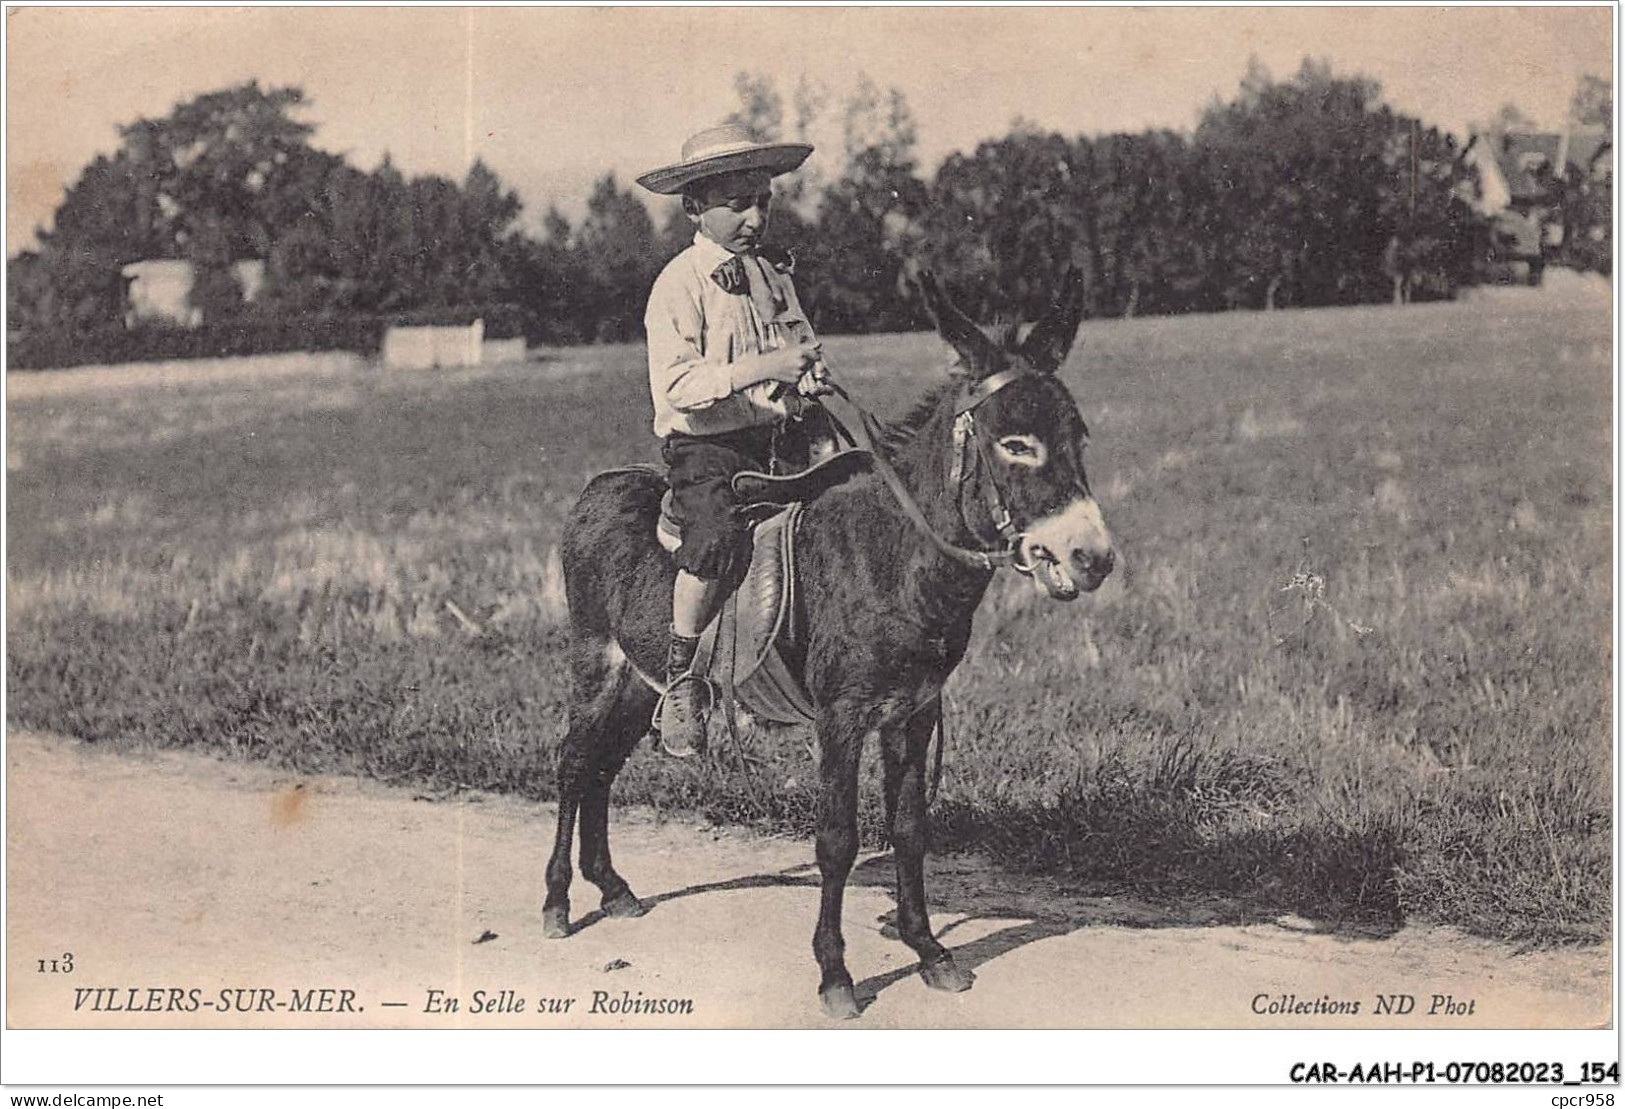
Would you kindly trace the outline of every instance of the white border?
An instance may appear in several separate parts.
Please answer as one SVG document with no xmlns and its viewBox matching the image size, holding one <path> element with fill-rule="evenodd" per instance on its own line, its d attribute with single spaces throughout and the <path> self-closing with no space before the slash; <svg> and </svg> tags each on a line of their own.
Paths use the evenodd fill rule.
<svg viewBox="0 0 1625 1109">
<path fill-rule="evenodd" d="M 313 1106 L 342 1104 L 445 1105 L 465 1098 L 445 1088 L 407 1089 L 402 1084 L 495 1085 L 617 1083 L 782 1085 L 812 1083 L 883 1085 L 902 1083 L 1179 1085 L 1282 1084 L 1295 1061 L 1326 1059 L 1347 1066 L 1359 1062 L 1561 1061 L 1572 1076 L 1583 1062 L 1620 1060 L 1619 1028 L 1591 1031 L 1055 1031 L 1051 1032 L 830 1030 L 789 1032 L 589 1031 L 3 1031 L 0 1079 L 15 1094 L 19 1085 L 44 1084 L 31 1093 L 113 1093 L 85 1087 L 112 1083 L 132 1094 L 164 1089 L 166 1105 L 285 1105 L 293 1098 Z M 1619 261 L 1616 241 L 1614 343 L 1614 557 L 1615 897 L 1613 1001 L 1616 1027 L 1620 1010 L 1619 943 L 1620 833 L 1620 566 L 1617 539 L 1620 520 Z M 1625 1093 L 1618 1086 L 1572 1089 L 1401 1087 L 1365 1087 L 1388 1098 L 1548 1107 L 1559 1094 L 1612 1093 L 1625 1109 Z M 1196 1104 L 1263 1103 L 1310 1096 L 1311 1087 L 1290 1087 L 1201 1096 Z M 1140 1090 L 1109 1098 L 1138 1105 L 1191 1104 L 1192 1091 Z M 482 1104 L 537 1103 L 539 1092 L 489 1089 L 474 1094 Z M 751 1100 L 845 1097 L 845 1092 L 779 1089 Z M 989 1096 L 977 1090 L 936 1091 L 928 1096 L 939 1102 Z M 1614 5 L 1615 85 L 1619 85 L 1620 8 Z M 291 1083 L 302 1088 L 247 1089 L 237 1083 Z M 1256 0 L 1248 7 L 1309 6 Z M 1472 7 L 1523 6 L 1483 2 Z"/>
</svg>

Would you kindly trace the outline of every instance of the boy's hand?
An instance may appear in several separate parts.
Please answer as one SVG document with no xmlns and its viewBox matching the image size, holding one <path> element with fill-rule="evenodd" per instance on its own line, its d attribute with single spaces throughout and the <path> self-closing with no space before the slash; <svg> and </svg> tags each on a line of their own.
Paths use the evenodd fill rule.
<svg viewBox="0 0 1625 1109">
<path fill-rule="evenodd" d="M 730 384 L 733 392 L 737 392 L 763 382 L 775 382 L 794 386 L 808 370 L 819 363 L 821 347 L 817 342 L 806 342 L 750 356 L 733 363 L 730 369 Z"/>
<path fill-rule="evenodd" d="M 819 364 L 821 356 L 821 345 L 814 341 L 786 347 L 770 352 L 764 356 L 764 380 L 775 380 L 790 384 L 797 384 L 804 374 Z"/>
<path fill-rule="evenodd" d="M 813 398 L 832 394 L 835 390 L 831 383 L 831 373 L 821 359 L 798 380 L 797 390 L 802 397 Z"/>
</svg>

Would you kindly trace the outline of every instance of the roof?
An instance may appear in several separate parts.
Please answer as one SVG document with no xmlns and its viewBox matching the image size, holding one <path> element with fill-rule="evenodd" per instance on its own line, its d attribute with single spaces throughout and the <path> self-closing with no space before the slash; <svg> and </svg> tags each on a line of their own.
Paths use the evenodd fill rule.
<svg viewBox="0 0 1625 1109">
<path fill-rule="evenodd" d="M 1485 215 L 1492 215 L 1507 208 L 1511 200 L 1510 193 L 1494 154 L 1489 150 L 1490 142 L 1483 136 L 1474 134 L 1462 154 L 1463 161 L 1475 169 L 1476 187 L 1466 185 L 1462 197 Z"/>
<path fill-rule="evenodd" d="M 1567 133 L 1545 132 L 1509 132 L 1496 136 L 1475 133 L 1463 157 L 1479 169 L 1481 210 L 1492 213 L 1511 205 L 1551 204 L 1554 200 L 1553 185 L 1569 165 L 1581 173 L 1590 174 L 1599 158 L 1605 158 L 1611 149 L 1611 135 L 1605 128 L 1574 126 Z"/>
<path fill-rule="evenodd" d="M 123 276 L 131 278 L 152 277 L 168 277 L 172 279 L 190 278 L 192 267 L 190 261 L 171 259 L 151 259 L 127 263 L 121 270 Z"/>
<path fill-rule="evenodd" d="M 1590 173 L 1600 154 L 1604 155 L 1611 147 L 1611 135 L 1607 129 L 1599 127 L 1574 127 L 1567 135 L 1565 160 L 1583 173 Z"/>
<path fill-rule="evenodd" d="M 1494 154 L 1513 201 L 1546 199 L 1549 187 L 1543 180 L 1542 171 L 1561 173 L 1560 157 L 1563 145 L 1563 136 L 1552 133 L 1506 132 L 1494 146 Z"/>
</svg>

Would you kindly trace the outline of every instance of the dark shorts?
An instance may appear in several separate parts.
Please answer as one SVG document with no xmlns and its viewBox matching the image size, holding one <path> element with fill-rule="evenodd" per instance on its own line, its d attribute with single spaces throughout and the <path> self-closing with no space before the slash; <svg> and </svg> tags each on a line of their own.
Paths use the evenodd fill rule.
<svg viewBox="0 0 1625 1109">
<path fill-rule="evenodd" d="M 730 485 L 732 477 L 743 470 L 768 471 L 773 455 L 773 427 L 762 426 L 711 436 L 692 436 L 674 432 L 663 441 L 662 452 L 673 494 L 672 513 L 682 532 L 682 543 L 673 557 L 679 567 L 700 579 L 736 582 L 748 566 L 752 544 L 752 528 L 739 512 L 739 504 Z"/>
</svg>

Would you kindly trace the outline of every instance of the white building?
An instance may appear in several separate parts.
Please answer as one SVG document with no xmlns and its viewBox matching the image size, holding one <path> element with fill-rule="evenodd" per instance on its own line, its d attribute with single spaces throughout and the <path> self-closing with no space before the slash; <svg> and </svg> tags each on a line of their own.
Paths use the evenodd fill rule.
<svg viewBox="0 0 1625 1109">
<path fill-rule="evenodd" d="M 190 305 L 188 300 L 194 281 L 194 271 L 191 263 L 183 260 L 146 260 L 127 264 L 122 270 L 125 286 L 125 325 L 131 327 L 142 321 L 169 321 L 187 327 L 197 327 L 203 323 L 201 311 Z M 232 268 L 247 303 L 257 298 L 264 284 L 265 265 L 262 260 L 237 261 Z"/>
<path fill-rule="evenodd" d="M 383 364 L 389 367 L 415 369 L 474 366 L 482 363 L 484 335 L 484 320 L 477 319 L 467 326 L 392 326 L 386 330 L 383 340 L 381 354 Z"/>
</svg>

